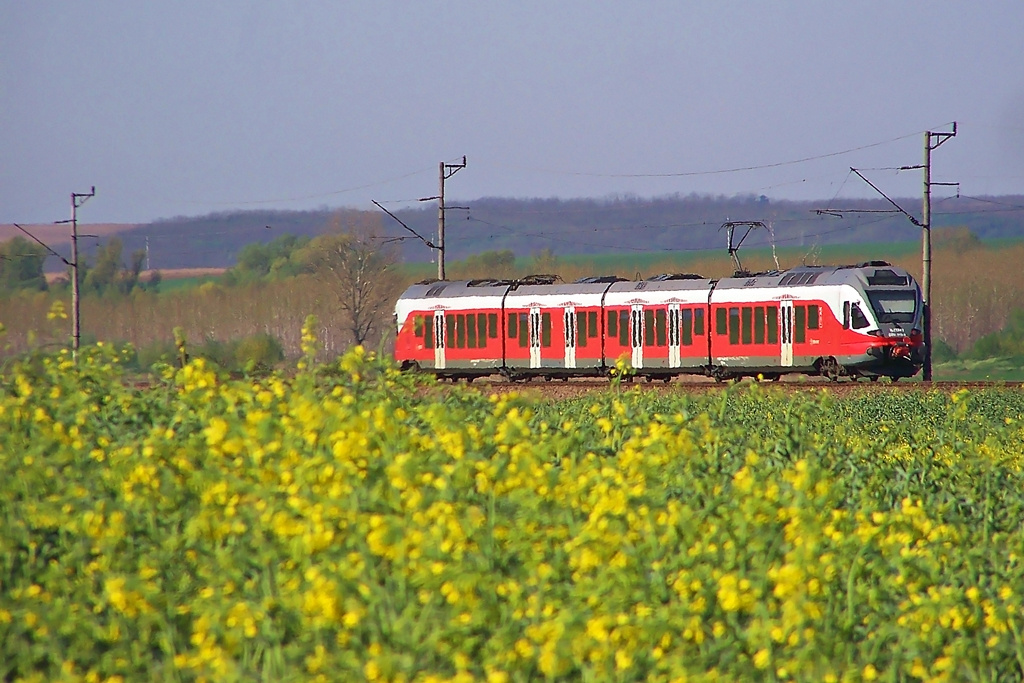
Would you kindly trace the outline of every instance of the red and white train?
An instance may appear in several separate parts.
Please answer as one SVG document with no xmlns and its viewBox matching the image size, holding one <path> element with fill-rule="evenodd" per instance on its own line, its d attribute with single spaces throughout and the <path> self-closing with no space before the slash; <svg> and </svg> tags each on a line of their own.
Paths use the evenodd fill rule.
<svg viewBox="0 0 1024 683">
<path fill-rule="evenodd" d="M 546 379 L 607 375 L 619 359 L 625 359 L 639 377 L 666 379 L 683 374 L 700 374 L 722 379 L 761 375 L 774 380 L 786 373 L 821 375 L 836 380 L 841 376 L 897 379 L 917 374 L 924 360 L 923 309 L 920 286 L 907 271 L 878 260 L 851 266 L 806 266 L 712 280 L 693 275 L 664 275 L 634 282 L 615 277 L 588 278 L 566 285 L 553 276 L 534 276 L 518 280 L 433 281 L 410 286 L 396 302 L 396 358 L 403 368 L 420 368 L 446 378 L 469 378 L 497 374 L 516 379 L 538 376 Z"/>
</svg>

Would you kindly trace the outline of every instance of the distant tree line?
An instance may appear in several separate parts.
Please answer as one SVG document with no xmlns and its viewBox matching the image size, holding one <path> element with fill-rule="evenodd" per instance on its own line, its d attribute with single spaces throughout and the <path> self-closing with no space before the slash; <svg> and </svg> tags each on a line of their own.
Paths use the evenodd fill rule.
<svg viewBox="0 0 1024 683">
<path fill-rule="evenodd" d="M 47 284 L 43 268 L 48 253 L 45 248 L 19 236 L 0 244 L 0 291 L 27 290 L 47 290 Z"/>
<path fill-rule="evenodd" d="M 159 281 L 145 283 L 139 282 L 145 258 L 145 251 L 133 252 L 127 264 L 123 261 L 123 243 L 119 237 L 112 237 L 97 250 L 93 264 L 83 254 L 79 259 L 79 281 L 82 293 L 89 293 L 101 295 L 110 293 L 127 294 L 139 287 L 156 285 Z M 45 261 L 50 252 L 44 247 L 19 236 L 0 244 L 0 292 L 13 292 L 19 290 L 46 291 L 49 287 L 44 270 Z M 73 273 L 69 267 L 66 279 L 56 281 L 57 288 L 67 286 Z"/>
<path fill-rule="evenodd" d="M 475 200 L 451 199 L 451 203 L 470 207 L 448 211 L 446 246 L 448 260 L 455 261 L 486 250 L 510 250 L 521 256 L 546 248 L 559 255 L 609 253 L 619 250 L 662 251 L 716 249 L 725 246 L 721 225 L 726 220 L 761 220 L 773 226 L 774 238 L 765 233 L 750 236 L 746 247 L 764 246 L 773 240 L 780 246 L 804 246 L 917 240 L 921 231 L 902 215 L 875 212 L 893 209 L 884 199 L 860 199 L 829 202 L 774 200 L 762 195 L 719 196 L 678 194 L 651 198 L 620 196 L 595 199 L 480 198 Z M 308 239 L 321 235 L 337 212 L 326 208 L 313 211 L 236 211 L 159 220 L 121 233 L 125 254 L 145 247 L 148 238 L 152 263 L 157 268 L 232 267 L 239 261 L 246 246 L 255 242 L 266 244 L 285 234 Z M 933 227 L 968 226 L 983 240 L 1019 236 L 1024 218 L 1024 197 L 1003 197 L 994 202 L 964 197 L 937 205 L 932 217 Z M 437 207 L 426 204 L 394 212 L 415 231 L 433 240 L 437 227 Z M 436 255 L 419 240 L 408 239 L 396 244 L 401 258 L 407 262 L 430 262 Z M 382 212 L 345 209 L 340 212 L 347 224 L 381 218 Z M 385 219 L 380 228 L 385 236 L 396 239 L 409 236 L 398 223 Z M 869 210 L 873 213 L 819 214 L 816 209 Z M 906 207 L 919 207 L 919 198 L 897 200 Z"/>
<path fill-rule="evenodd" d="M 325 227 L 326 232 L 313 238 L 285 234 L 265 244 L 257 243 L 246 245 L 241 251 L 236 265 L 226 272 L 221 281 L 228 286 L 244 285 L 262 281 L 274 281 L 305 275 L 313 279 L 325 298 L 329 298 L 356 344 L 363 344 L 381 334 L 388 321 L 400 283 L 396 268 L 400 255 L 390 244 L 382 229 L 378 215 L 361 215 L 350 212 L 340 212 L 332 215 Z"/>
</svg>

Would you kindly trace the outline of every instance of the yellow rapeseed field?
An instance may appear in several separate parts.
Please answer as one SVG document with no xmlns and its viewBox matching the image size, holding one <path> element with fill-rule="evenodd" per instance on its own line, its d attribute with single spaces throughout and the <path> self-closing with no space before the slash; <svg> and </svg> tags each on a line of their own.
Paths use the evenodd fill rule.
<svg viewBox="0 0 1024 683">
<path fill-rule="evenodd" d="M 1024 399 L 1016 388 L 975 393 L 873 394 L 839 400 L 826 393 L 791 396 L 738 387 L 700 396 L 646 394 L 613 386 L 606 393 L 552 404 L 522 395 L 491 396 L 466 388 L 441 389 L 357 348 L 330 366 L 311 362 L 316 339 L 306 334 L 303 367 L 295 377 L 228 379 L 200 360 L 164 372 L 156 386 L 138 390 L 123 383 L 119 363 L 126 351 L 99 345 L 82 350 L 76 365 L 66 352 L 9 364 L 0 377 L 0 675 L 11 681 L 446 681 L 1019 680 L 1024 672 L 1022 423 Z"/>
</svg>

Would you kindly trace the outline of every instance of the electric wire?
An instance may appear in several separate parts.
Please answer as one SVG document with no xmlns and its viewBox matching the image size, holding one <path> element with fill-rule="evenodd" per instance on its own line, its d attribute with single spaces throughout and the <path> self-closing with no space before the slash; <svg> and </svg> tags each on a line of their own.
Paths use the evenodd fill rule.
<svg viewBox="0 0 1024 683">
<path fill-rule="evenodd" d="M 889 144 L 920 135 L 921 131 L 916 132 L 881 141 L 843 150 L 789 160 L 757 165 L 711 170 L 662 173 L 599 173 L 575 171 L 563 171 L 541 168 L 533 168 L 537 170 L 555 174 L 574 176 L 611 178 L 662 178 L 708 176 L 768 169 L 805 163 L 830 158 Z"/>
</svg>

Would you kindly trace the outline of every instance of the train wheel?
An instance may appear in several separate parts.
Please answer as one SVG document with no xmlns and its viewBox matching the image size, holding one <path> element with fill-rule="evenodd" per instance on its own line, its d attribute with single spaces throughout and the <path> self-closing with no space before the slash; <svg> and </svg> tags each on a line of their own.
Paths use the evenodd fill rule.
<svg viewBox="0 0 1024 683">
<path fill-rule="evenodd" d="M 829 357 L 821 360 L 819 367 L 819 372 L 833 382 L 837 382 L 842 374 L 842 367 L 834 357 Z"/>
<path fill-rule="evenodd" d="M 717 383 L 721 383 L 735 378 L 736 376 L 720 367 L 714 367 L 711 372 L 712 376 Z"/>
</svg>

